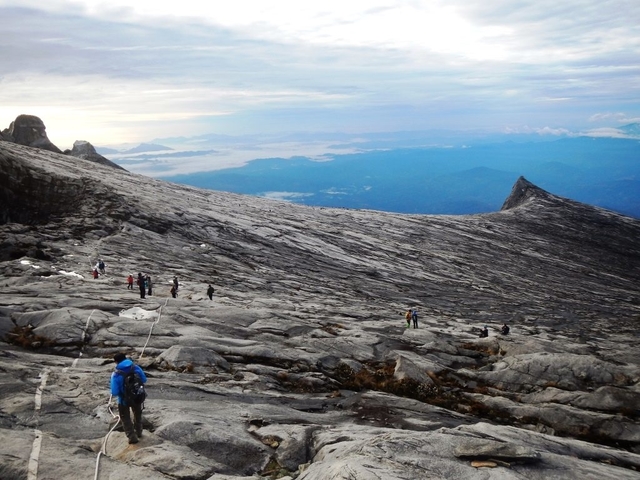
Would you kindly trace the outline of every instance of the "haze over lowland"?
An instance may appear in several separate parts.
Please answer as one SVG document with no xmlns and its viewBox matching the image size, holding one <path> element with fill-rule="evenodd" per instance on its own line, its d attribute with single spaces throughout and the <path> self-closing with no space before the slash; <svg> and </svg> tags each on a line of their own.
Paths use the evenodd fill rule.
<svg viewBox="0 0 640 480">
<path fill-rule="evenodd" d="M 637 123 L 610 130 L 607 136 L 569 135 L 542 136 L 538 134 L 479 136 L 449 132 L 409 132 L 355 137 L 347 135 L 313 135 L 272 138 L 210 136 L 160 139 L 125 150 L 102 150 L 105 155 L 130 170 L 176 182 L 204 188 L 282 199 L 306 205 L 372 209 L 402 213 L 463 214 L 497 211 L 515 180 L 522 175 L 563 196 L 640 218 L 640 140 Z"/>
</svg>

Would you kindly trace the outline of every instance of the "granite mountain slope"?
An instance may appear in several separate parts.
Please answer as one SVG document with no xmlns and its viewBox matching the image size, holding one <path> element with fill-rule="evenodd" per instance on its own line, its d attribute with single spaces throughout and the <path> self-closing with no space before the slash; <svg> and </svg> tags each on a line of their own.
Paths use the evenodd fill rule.
<svg viewBox="0 0 640 480">
<path fill-rule="evenodd" d="M 37 478 L 85 479 L 97 467 L 98 478 L 166 478 L 203 479 L 282 478 L 315 479 L 496 478 L 637 478 L 640 465 L 640 355 L 636 351 L 640 301 L 640 221 L 555 196 L 520 178 L 500 212 L 469 216 L 424 216 L 310 207 L 171 184 L 65 155 L 0 141 L 0 336 L 0 400 L 0 478 L 24 478 L 37 467 Z M 149 372 L 149 398 L 145 412 L 146 434 L 138 445 L 128 446 L 122 432 L 107 433 L 114 422 L 107 406 L 112 354 L 125 350 Z M 155 280 L 154 295 L 143 299 L 126 288 L 125 276 L 145 272 Z M 407 329 L 402 313 L 411 306 L 420 312 L 419 329 Z M 107 262 L 107 273 L 94 281 L 89 274 L 98 257 Z M 174 275 L 180 279 L 179 297 L 171 298 L 168 288 Z M 476 329 L 486 324 L 493 328 L 489 338 L 478 338 Z M 504 321 L 511 325 L 511 335 L 501 337 L 496 331 Z M 210 282 L 217 288 L 213 302 L 204 294 Z"/>
</svg>

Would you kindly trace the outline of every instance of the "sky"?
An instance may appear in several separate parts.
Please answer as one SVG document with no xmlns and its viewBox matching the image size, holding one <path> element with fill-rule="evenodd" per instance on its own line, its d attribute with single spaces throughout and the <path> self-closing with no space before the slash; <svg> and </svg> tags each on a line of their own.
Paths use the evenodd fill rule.
<svg viewBox="0 0 640 480">
<path fill-rule="evenodd" d="M 609 128 L 640 121 L 640 4 L 638 0 L 324 0 L 320 1 L 256 0 L 152 0 L 121 1 L 0 0 L 0 128 L 7 128 L 19 113 L 37 115 L 45 122 L 49 139 L 61 149 L 70 148 L 75 140 L 86 140 L 97 146 L 143 143 L 156 138 L 210 134 L 238 135 L 307 132 L 337 132 L 348 133 L 427 130 L 431 129 L 555 133 Z"/>
</svg>

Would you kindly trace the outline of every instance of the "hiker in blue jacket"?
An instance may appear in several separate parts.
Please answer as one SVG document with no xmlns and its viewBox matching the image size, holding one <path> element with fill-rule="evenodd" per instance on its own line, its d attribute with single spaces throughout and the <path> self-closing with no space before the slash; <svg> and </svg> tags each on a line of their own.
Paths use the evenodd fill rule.
<svg viewBox="0 0 640 480">
<path fill-rule="evenodd" d="M 143 384 L 146 383 L 147 379 L 145 374 L 140 367 L 136 365 L 122 353 L 118 353 L 113 357 L 116 364 L 115 371 L 112 373 L 110 382 L 111 394 L 118 399 L 118 412 L 126 435 L 130 444 L 138 443 L 138 437 L 142 436 L 142 404 L 137 404 L 134 402 L 127 402 L 126 398 L 125 383 L 125 376 L 132 371 L 138 374 Z M 131 417 L 131 410 L 133 413 L 133 423 Z"/>
</svg>

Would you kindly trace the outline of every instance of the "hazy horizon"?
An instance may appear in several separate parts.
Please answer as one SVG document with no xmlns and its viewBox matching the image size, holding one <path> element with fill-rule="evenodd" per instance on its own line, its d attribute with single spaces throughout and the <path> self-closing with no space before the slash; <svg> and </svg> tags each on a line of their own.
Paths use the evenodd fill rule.
<svg viewBox="0 0 640 480">
<path fill-rule="evenodd" d="M 565 2 L 539 1 L 481 2 L 477 0 L 428 1 L 388 0 L 303 2 L 239 0 L 232 3 L 173 2 L 113 0 L 107 4 L 93 0 L 25 0 L 18 3 L 0 0 L 0 30 L 4 43 L 1 67 L 0 116 L 7 126 L 18 114 L 32 114 L 44 119 L 50 140 L 64 150 L 76 140 L 86 140 L 95 145 L 137 144 L 160 138 L 214 134 L 278 136 L 301 133 L 367 135 L 377 132 L 427 131 L 431 130 L 481 132 L 488 134 L 561 134 L 598 131 L 640 121 L 640 10 L 626 0 L 600 1 L 569 0 Z"/>
</svg>

